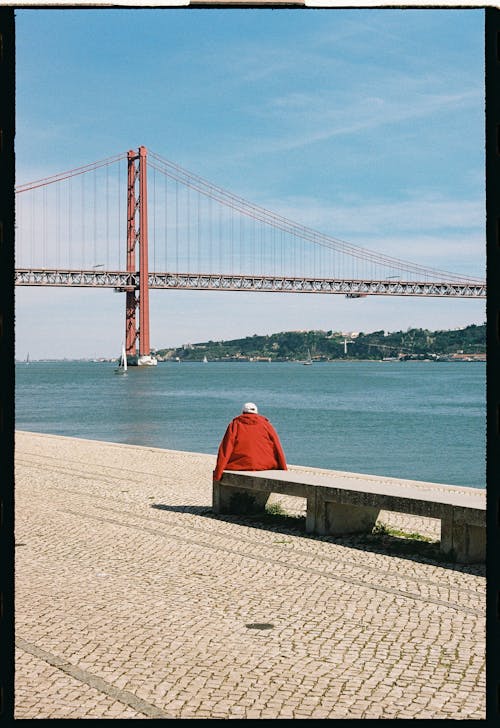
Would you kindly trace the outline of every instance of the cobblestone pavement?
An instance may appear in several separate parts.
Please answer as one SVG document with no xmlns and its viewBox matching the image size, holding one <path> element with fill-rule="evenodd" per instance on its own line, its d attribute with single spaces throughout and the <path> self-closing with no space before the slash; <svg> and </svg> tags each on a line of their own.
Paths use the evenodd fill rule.
<svg viewBox="0 0 500 728">
<path fill-rule="evenodd" d="M 428 718 L 485 719 L 485 571 L 483 566 L 454 566 L 421 556 L 389 554 L 378 546 L 349 539 L 309 537 L 293 524 L 257 523 L 241 517 L 216 517 L 210 512 L 213 456 L 19 432 L 16 436 L 16 718 Z M 422 522 L 416 525 L 439 537 L 438 523 Z M 400 515 L 397 526 L 417 530 Z M 285 509 L 294 506 L 282 498 Z"/>
</svg>

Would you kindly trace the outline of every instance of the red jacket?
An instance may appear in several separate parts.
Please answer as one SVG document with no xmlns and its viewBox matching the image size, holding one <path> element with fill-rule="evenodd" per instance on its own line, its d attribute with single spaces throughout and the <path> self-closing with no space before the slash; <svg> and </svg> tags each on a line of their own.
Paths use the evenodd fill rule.
<svg viewBox="0 0 500 728">
<path fill-rule="evenodd" d="M 252 413 L 245 413 L 234 418 L 228 426 L 219 447 L 216 467 L 213 474 L 215 480 L 220 480 L 224 470 L 248 470 L 253 471 L 273 469 L 287 470 L 285 456 L 278 435 L 268 419 L 261 415 Z"/>
</svg>

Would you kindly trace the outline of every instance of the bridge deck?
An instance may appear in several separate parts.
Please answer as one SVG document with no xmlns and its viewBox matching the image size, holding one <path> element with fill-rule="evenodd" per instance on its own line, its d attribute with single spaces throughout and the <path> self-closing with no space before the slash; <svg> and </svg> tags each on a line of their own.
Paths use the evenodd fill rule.
<svg viewBox="0 0 500 728">
<path fill-rule="evenodd" d="M 278 292 L 345 295 L 356 298 L 370 295 L 436 297 L 486 298 L 486 284 L 482 282 L 466 281 L 419 281 L 351 279 L 286 276 L 264 276 L 260 275 L 160 272 L 148 274 L 148 287 L 152 289 L 170 289 Z M 72 270 L 32 268 L 18 268 L 15 272 L 15 284 L 25 286 L 106 287 L 121 291 L 139 289 L 139 272 L 92 270 Z"/>
</svg>

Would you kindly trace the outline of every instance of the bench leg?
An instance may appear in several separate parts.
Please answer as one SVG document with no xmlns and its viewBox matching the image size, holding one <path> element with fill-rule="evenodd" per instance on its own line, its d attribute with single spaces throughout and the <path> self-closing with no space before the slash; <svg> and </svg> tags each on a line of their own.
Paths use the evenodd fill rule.
<svg viewBox="0 0 500 728">
<path fill-rule="evenodd" d="M 323 500 L 320 495 L 316 495 L 315 516 L 314 530 L 321 535 L 341 535 L 353 533 L 370 532 L 373 528 L 379 515 L 380 509 L 375 507 L 363 506 L 355 506 L 328 501 Z"/>
<path fill-rule="evenodd" d="M 443 519 L 441 522 L 441 538 L 440 549 L 443 554 L 454 556 L 457 562 L 462 563 L 471 563 L 484 562 L 486 557 L 486 529 L 478 526 L 474 526 Z"/>
<path fill-rule="evenodd" d="M 214 512 L 219 514 L 252 513 L 264 512 L 270 493 L 266 492 L 224 485 L 217 481 L 213 481 L 213 493 L 212 508 Z"/>
<path fill-rule="evenodd" d="M 318 533 L 317 526 L 318 515 L 317 506 L 317 491 L 314 487 L 311 491 L 310 489 L 306 499 L 306 523 L 305 527 L 306 533 Z"/>
</svg>

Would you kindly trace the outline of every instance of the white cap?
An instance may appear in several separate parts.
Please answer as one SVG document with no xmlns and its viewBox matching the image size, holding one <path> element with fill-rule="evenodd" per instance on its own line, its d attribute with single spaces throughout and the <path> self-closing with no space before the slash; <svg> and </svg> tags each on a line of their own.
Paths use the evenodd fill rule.
<svg viewBox="0 0 500 728">
<path fill-rule="evenodd" d="M 242 413 L 253 413 L 257 414 L 258 413 L 258 409 L 256 405 L 252 402 L 248 402 L 243 405 Z"/>
</svg>

